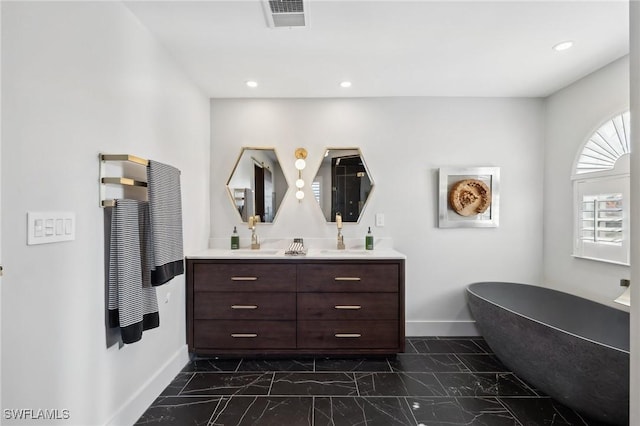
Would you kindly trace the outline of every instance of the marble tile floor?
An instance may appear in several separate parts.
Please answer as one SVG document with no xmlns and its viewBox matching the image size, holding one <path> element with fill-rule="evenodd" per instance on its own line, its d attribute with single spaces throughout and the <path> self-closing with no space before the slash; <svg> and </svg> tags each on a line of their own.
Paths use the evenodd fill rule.
<svg viewBox="0 0 640 426">
<path fill-rule="evenodd" d="M 480 425 L 495 426 L 509 425 L 526 426 L 549 425 L 601 425 L 587 419 L 526 384 L 500 363 L 482 338 L 412 337 L 407 339 L 406 352 L 395 357 L 358 359 L 349 358 L 243 359 L 196 358 L 181 372 L 140 418 L 135 425 L 223 426 L 255 425 L 278 426 L 379 426 L 406 425 L 422 426 Z"/>
</svg>

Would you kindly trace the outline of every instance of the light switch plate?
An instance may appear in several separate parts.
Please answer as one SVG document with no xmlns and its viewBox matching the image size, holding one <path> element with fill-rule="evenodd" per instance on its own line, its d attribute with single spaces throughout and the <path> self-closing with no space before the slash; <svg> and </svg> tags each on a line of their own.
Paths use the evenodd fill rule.
<svg viewBox="0 0 640 426">
<path fill-rule="evenodd" d="M 378 213 L 375 215 L 375 219 L 376 227 L 384 227 L 385 223 L 385 218 L 383 213 Z"/>
<path fill-rule="evenodd" d="M 75 239 L 75 212 L 27 212 L 27 245 L 33 245 L 73 240 Z"/>
</svg>

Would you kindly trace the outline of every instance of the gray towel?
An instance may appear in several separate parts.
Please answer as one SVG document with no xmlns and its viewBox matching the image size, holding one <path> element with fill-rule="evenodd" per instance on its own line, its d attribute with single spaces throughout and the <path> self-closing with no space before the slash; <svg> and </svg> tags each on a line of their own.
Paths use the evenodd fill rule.
<svg viewBox="0 0 640 426">
<path fill-rule="evenodd" d="M 133 343 L 141 339 L 143 331 L 159 326 L 159 317 L 156 290 L 150 283 L 150 254 L 148 202 L 143 201 L 123 199 L 116 201 L 116 206 L 111 209 L 111 218 L 108 275 L 108 305 L 110 326 L 120 328 L 123 343 Z"/>
<path fill-rule="evenodd" d="M 151 267 L 151 284 L 155 286 L 166 283 L 176 276 L 184 273 L 181 195 L 180 182 L 180 169 L 155 161 L 149 161 L 147 169 L 147 183 L 149 202 L 149 210 L 153 259 Z"/>
</svg>

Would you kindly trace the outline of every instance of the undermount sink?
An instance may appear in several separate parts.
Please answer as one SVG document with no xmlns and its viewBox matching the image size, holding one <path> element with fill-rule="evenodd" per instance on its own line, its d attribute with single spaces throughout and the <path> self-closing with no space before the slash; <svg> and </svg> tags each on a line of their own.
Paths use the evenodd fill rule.
<svg viewBox="0 0 640 426">
<path fill-rule="evenodd" d="M 347 249 L 343 250 L 333 249 L 324 249 L 319 251 L 322 254 L 329 255 L 354 256 L 369 255 L 373 252 L 371 250 L 359 249 Z"/>
<path fill-rule="evenodd" d="M 277 249 L 238 249 L 236 250 L 230 250 L 231 255 L 232 254 L 246 256 L 251 255 L 259 256 L 276 255 L 281 251 Z"/>
</svg>

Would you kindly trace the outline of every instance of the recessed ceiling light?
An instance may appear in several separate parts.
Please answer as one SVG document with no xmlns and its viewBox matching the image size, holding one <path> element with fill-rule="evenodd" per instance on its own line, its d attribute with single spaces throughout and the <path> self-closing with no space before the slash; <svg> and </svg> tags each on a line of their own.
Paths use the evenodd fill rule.
<svg viewBox="0 0 640 426">
<path fill-rule="evenodd" d="M 344 88 L 348 88 L 351 87 L 352 83 L 349 81 L 344 81 L 340 83 L 340 86 Z"/>
<path fill-rule="evenodd" d="M 258 83 L 256 81 L 250 80 L 248 81 L 246 81 L 246 85 L 251 88 L 254 88 L 258 86 Z"/>
<path fill-rule="evenodd" d="M 573 46 L 574 42 L 570 40 L 568 40 L 559 43 L 553 46 L 553 49 L 557 51 L 563 51 L 569 49 Z"/>
</svg>

